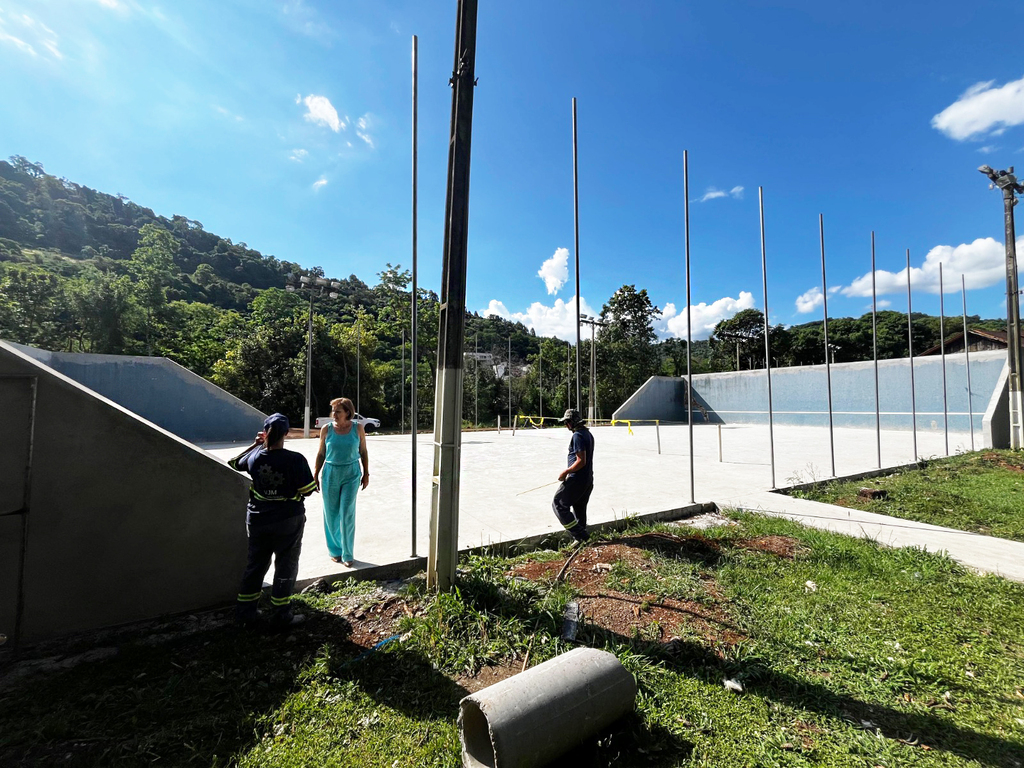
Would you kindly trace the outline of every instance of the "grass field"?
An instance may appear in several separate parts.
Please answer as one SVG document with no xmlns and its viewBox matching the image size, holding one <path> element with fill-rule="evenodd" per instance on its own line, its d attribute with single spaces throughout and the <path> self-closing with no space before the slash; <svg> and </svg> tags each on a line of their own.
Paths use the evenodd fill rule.
<svg viewBox="0 0 1024 768">
<path fill-rule="evenodd" d="M 1024 453 L 1004 450 L 987 450 L 923 462 L 920 467 L 869 480 L 824 483 L 811 490 L 793 492 L 797 497 L 1019 541 L 1024 541 Z M 888 498 L 872 500 L 856 495 L 862 486 L 887 490 Z"/>
<path fill-rule="evenodd" d="M 456 592 L 432 597 L 416 579 L 397 590 L 345 581 L 336 591 L 301 598 L 310 619 L 302 631 L 286 636 L 245 633 L 227 625 L 155 642 L 142 637 L 123 645 L 115 657 L 9 681 L 0 692 L 0 765 L 19 765 L 405 766 L 458 766 L 457 705 L 463 695 L 569 649 L 559 638 L 565 602 L 578 599 L 585 617 L 578 641 L 615 653 L 640 684 L 636 710 L 591 746 L 592 764 L 622 766 L 1024 766 L 1024 585 L 970 574 L 949 559 L 915 550 L 893 550 L 775 519 L 736 514 L 734 522 L 702 532 L 674 526 L 639 527 L 587 548 L 575 559 L 561 584 L 553 580 L 568 551 L 542 551 L 511 558 L 475 557 L 462 561 Z"/>
</svg>

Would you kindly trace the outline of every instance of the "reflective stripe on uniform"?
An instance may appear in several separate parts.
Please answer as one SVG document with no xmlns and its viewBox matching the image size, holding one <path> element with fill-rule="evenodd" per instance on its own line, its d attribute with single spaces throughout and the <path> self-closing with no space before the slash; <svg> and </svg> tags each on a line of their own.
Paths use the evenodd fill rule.
<svg viewBox="0 0 1024 768">
<path fill-rule="evenodd" d="M 271 597 L 271 601 L 272 605 L 277 606 L 286 605 L 291 601 L 292 597 L 291 595 L 284 597 Z"/>
<path fill-rule="evenodd" d="M 246 602 L 257 601 L 261 595 L 261 591 L 256 593 L 248 594 L 238 594 L 237 599 L 238 602 Z"/>
</svg>

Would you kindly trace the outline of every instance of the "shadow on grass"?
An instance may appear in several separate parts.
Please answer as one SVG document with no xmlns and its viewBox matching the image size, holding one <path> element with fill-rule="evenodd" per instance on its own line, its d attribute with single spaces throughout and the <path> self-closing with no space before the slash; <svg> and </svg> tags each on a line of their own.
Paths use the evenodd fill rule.
<svg viewBox="0 0 1024 768">
<path fill-rule="evenodd" d="M 95 766 L 134 765 L 156 761 L 168 765 L 231 765 L 265 736 L 266 716 L 276 712 L 288 698 L 306 685 L 319 659 L 329 656 L 338 676 L 359 681 L 368 694 L 416 719 L 453 718 L 463 691 L 421 659 L 405 659 L 401 665 L 349 642 L 350 626 L 347 619 L 303 605 L 307 622 L 288 634 L 241 630 L 230 625 L 156 644 L 146 644 L 144 637 L 121 647 L 115 658 L 81 665 L 63 673 L 27 678 L 0 692 L 0 764 L 6 767 L 46 765 Z"/>
</svg>

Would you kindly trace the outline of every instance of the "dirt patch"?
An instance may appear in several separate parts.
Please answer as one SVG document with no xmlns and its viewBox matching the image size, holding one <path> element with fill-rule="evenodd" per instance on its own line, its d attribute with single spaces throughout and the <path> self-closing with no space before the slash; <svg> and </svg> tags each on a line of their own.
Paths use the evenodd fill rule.
<svg viewBox="0 0 1024 768">
<path fill-rule="evenodd" d="M 359 647 L 368 648 L 397 633 L 400 620 L 406 616 L 413 616 L 419 613 L 418 606 L 411 605 L 401 596 L 385 593 L 381 594 L 362 595 L 344 599 L 331 609 L 332 613 L 346 619 L 351 628 L 348 640 Z"/>
<path fill-rule="evenodd" d="M 522 670 L 520 664 L 504 664 L 500 665 L 489 665 L 481 667 L 474 675 L 459 675 L 453 681 L 470 693 L 473 693 L 517 674 Z"/>
<path fill-rule="evenodd" d="M 995 466 L 1017 472 L 1024 472 L 1024 460 L 1009 460 L 995 453 L 987 452 L 980 457 L 985 461 Z"/>
<path fill-rule="evenodd" d="M 798 540 L 791 537 L 776 535 L 767 535 L 758 537 L 745 539 L 738 539 L 733 542 L 734 546 L 741 548 L 769 553 L 787 559 L 793 559 L 801 548 Z"/>
<path fill-rule="evenodd" d="M 668 534 L 650 533 L 600 543 L 582 550 L 568 567 L 563 579 L 579 593 L 578 600 L 585 626 L 609 632 L 628 639 L 637 638 L 651 642 L 666 644 L 678 638 L 699 637 L 709 641 L 734 644 L 744 636 L 731 621 L 720 592 L 711 576 L 704 577 L 705 597 L 700 601 L 661 597 L 651 594 L 635 595 L 608 588 L 607 576 L 617 562 L 639 571 L 653 570 L 648 550 L 655 550 L 667 556 L 699 560 L 716 559 L 722 555 L 718 543 L 698 536 L 681 537 Z M 541 581 L 554 579 L 566 560 L 561 559 L 556 561 L 523 563 L 511 571 L 514 576 Z"/>
</svg>

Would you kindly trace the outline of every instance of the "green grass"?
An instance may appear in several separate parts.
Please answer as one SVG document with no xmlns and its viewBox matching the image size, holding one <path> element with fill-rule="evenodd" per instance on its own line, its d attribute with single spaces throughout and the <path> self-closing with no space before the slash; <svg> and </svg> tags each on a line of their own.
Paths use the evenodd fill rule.
<svg viewBox="0 0 1024 768">
<path fill-rule="evenodd" d="M 732 644 L 689 633 L 667 645 L 582 626 L 580 641 L 615 653 L 640 684 L 636 712 L 603 734 L 596 748 L 600 766 L 1024 766 L 1024 586 L 1003 579 L 971 575 L 948 558 L 910 549 L 895 550 L 774 519 L 736 514 L 739 526 L 710 530 L 703 548 L 644 547 L 651 570 L 618 563 L 606 574 L 608 589 L 721 604 L 744 639 Z M 349 623 L 331 608 L 373 595 L 351 582 L 332 595 L 306 599 L 307 629 L 290 637 L 245 634 L 228 627 L 212 630 L 153 647 L 140 642 L 124 646 L 117 657 L 23 680 L 0 694 L 0 765 L 48 764 L 112 766 L 142 764 L 240 766 L 458 766 L 457 703 L 466 692 L 456 681 L 488 664 L 519 665 L 529 649 L 531 666 L 572 647 L 559 639 L 562 609 L 574 595 L 571 586 L 531 582 L 508 575 L 512 564 L 553 557 L 549 552 L 511 558 L 475 557 L 463 560 L 455 593 L 433 597 L 414 581 L 405 594 L 415 616 L 403 619 L 403 638 L 367 655 L 348 641 Z M 795 537 L 801 543 L 793 560 L 739 546 L 738 539 L 771 534 Z M 738 695 L 722 686 L 725 679 L 738 680 L 745 690 Z M 680 529 L 637 527 L 632 533 Z"/>
<path fill-rule="evenodd" d="M 1019 541 L 1024 541 L 1024 455 L 1020 452 L 990 450 L 923 462 L 920 468 L 901 471 L 884 477 L 850 482 L 828 482 L 810 490 L 794 492 L 797 497 Z M 873 500 L 856 496 L 861 487 L 881 488 L 888 492 L 888 498 Z"/>
</svg>

